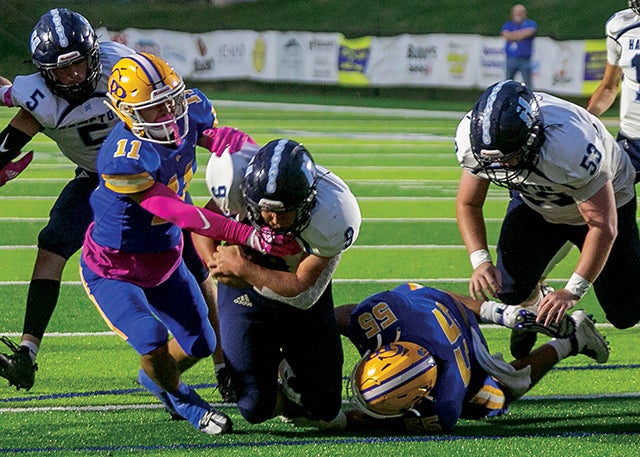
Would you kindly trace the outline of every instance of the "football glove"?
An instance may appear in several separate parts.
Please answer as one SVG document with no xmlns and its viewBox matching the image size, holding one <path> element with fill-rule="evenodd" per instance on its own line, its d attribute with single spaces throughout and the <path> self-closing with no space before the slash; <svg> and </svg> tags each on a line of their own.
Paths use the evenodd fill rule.
<svg viewBox="0 0 640 457">
<path fill-rule="evenodd" d="M 7 183 L 9 181 L 15 178 L 29 165 L 33 158 L 33 151 L 28 151 L 23 157 L 16 161 L 9 162 L 6 166 L 0 169 L 0 187 Z"/>
<path fill-rule="evenodd" d="M 220 157 L 226 149 L 231 154 L 240 150 L 245 142 L 256 144 L 256 142 L 246 133 L 238 129 L 226 126 L 219 127 L 208 129 L 203 132 L 203 137 L 206 138 L 206 148 L 218 157 Z"/>
</svg>

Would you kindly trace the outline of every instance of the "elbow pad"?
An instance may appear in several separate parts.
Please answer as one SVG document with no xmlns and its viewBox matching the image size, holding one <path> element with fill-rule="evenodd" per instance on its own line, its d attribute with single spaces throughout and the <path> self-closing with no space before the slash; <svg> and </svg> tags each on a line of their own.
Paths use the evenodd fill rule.
<svg viewBox="0 0 640 457">
<path fill-rule="evenodd" d="M 23 147 L 33 138 L 16 128 L 8 124 L 0 133 L 0 169 L 5 167 L 6 165 L 20 154 Z"/>
</svg>

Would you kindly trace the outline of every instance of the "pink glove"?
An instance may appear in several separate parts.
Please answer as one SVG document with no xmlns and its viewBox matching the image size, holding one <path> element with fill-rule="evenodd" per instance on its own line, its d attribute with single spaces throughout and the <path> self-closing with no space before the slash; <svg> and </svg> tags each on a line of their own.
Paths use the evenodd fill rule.
<svg viewBox="0 0 640 457">
<path fill-rule="evenodd" d="M 292 256 L 301 252 L 302 248 L 296 238 L 288 235 L 274 234 L 269 227 L 261 227 L 259 234 L 256 229 L 250 234 L 245 244 L 250 247 L 262 253 L 280 257 Z"/>
<path fill-rule="evenodd" d="M 206 138 L 206 148 L 218 157 L 228 148 L 229 153 L 232 154 L 240 150 L 245 142 L 249 142 L 251 144 L 256 144 L 256 142 L 246 133 L 238 129 L 226 126 L 208 129 L 203 132 L 203 137 Z"/>
<path fill-rule="evenodd" d="M 16 177 L 29 165 L 33 158 L 33 151 L 30 151 L 18 160 L 14 162 L 9 162 L 4 168 L 0 169 L 0 187 Z"/>
</svg>

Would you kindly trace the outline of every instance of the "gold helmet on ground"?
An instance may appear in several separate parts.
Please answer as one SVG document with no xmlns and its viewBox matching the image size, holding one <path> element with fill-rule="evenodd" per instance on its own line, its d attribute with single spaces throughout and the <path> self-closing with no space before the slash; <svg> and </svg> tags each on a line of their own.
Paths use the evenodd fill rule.
<svg viewBox="0 0 640 457">
<path fill-rule="evenodd" d="M 381 346 L 373 352 L 369 352 L 364 355 L 353 370 L 350 381 L 352 394 L 352 401 L 357 408 L 373 417 L 382 418 L 399 416 L 411 408 L 421 399 L 428 396 L 435 384 L 437 376 L 437 366 L 435 360 L 428 350 L 414 343 L 401 341 Z"/>
</svg>

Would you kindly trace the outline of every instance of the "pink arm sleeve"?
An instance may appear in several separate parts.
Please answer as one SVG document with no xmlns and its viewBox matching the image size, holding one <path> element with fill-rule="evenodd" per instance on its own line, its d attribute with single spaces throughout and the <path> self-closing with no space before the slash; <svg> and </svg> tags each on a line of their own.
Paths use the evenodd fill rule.
<svg viewBox="0 0 640 457">
<path fill-rule="evenodd" d="M 254 230 L 251 226 L 239 223 L 209 210 L 185 203 L 170 189 L 165 184 L 157 183 L 144 193 L 140 204 L 143 208 L 151 213 L 184 229 L 218 240 L 226 241 L 233 244 L 246 244 Z"/>
</svg>

